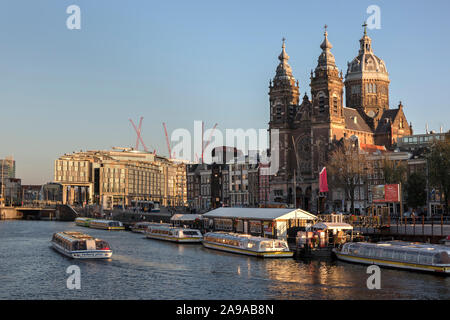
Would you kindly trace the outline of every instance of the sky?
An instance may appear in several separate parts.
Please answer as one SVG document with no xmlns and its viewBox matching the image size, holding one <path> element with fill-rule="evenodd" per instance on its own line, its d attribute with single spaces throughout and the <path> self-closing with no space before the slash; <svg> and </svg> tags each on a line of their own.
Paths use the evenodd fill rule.
<svg viewBox="0 0 450 320">
<path fill-rule="evenodd" d="M 449 130 L 450 96 L 448 76 L 450 69 L 449 19 L 450 1 L 378 1 L 374 0 L 320 1 L 267 1 L 263 0 L 187 1 L 40 0 L 1 0 L 0 8 L 0 159 L 11 154 L 16 160 L 16 176 L 22 179 L 22 184 L 40 184 L 52 181 L 54 160 L 63 154 L 81 150 L 105 150 L 115 146 L 134 146 L 137 137 L 129 118 L 137 123 L 143 115 L 142 136 L 148 148 L 162 155 L 168 154 L 162 122 L 166 122 L 169 134 L 178 127 L 193 131 L 194 120 L 203 120 L 207 129 L 218 123 L 218 128 L 267 129 L 269 118 L 268 84 L 275 72 L 284 36 L 294 75 L 299 81 L 301 94 L 310 93 L 309 74 L 316 67 L 326 23 L 337 65 L 345 74 L 348 62 L 357 56 L 363 23 L 370 15 L 366 11 L 370 5 L 378 5 L 381 11 L 381 29 L 368 30 L 375 54 L 385 61 L 390 77 L 390 106 L 395 109 L 401 100 L 407 117 L 416 133 L 424 133 L 426 123 L 432 131 Z M 81 30 L 68 30 L 66 8 L 75 4 L 81 9 Z"/>
</svg>

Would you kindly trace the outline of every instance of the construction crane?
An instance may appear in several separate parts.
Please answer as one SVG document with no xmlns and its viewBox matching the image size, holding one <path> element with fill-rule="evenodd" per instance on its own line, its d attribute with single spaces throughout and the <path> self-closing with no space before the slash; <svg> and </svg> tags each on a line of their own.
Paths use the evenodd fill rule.
<svg viewBox="0 0 450 320">
<path fill-rule="evenodd" d="M 211 141 L 212 136 L 215 130 L 218 125 L 217 122 L 214 126 L 211 131 L 207 141 L 206 142 L 205 144 L 203 141 L 204 128 L 204 124 L 202 121 L 202 151 L 201 160 L 203 164 L 204 156 L 204 151 L 210 143 Z"/>
<path fill-rule="evenodd" d="M 139 146 L 139 141 L 141 142 L 143 146 L 145 151 L 148 152 L 148 150 L 146 146 L 143 141 L 142 137 L 141 136 L 141 129 L 143 117 L 141 116 L 140 118 L 139 125 L 137 128 L 132 119 L 129 119 L 129 120 L 134 128 L 134 129 L 136 132 L 137 136 L 135 149 L 138 150 Z"/>
<path fill-rule="evenodd" d="M 166 142 L 168 149 L 169 154 L 169 158 L 172 158 L 172 156 L 170 142 L 168 136 L 166 125 L 163 121 L 164 133 L 165 131 Z"/>
</svg>

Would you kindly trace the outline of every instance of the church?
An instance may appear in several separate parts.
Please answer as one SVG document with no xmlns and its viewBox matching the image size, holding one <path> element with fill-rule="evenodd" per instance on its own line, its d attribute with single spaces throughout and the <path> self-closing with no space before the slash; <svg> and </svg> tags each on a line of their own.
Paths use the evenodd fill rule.
<svg viewBox="0 0 450 320">
<path fill-rule="evenodd" d="M 367 35 L 367 25 L 364 23 L 364 33 L 361 39 L 358 54 L 348 65 L 345 77 L 336 65 L 334 56 L 331 51 L 333 47 L 328 38 L 327 26 L 325 26 L 324 39 L 320 46 L 321 50 L 316 68 L 310 74 L 310 98 L 306 92 L 302 98 L 298 81 L 294 77 L 291 69 L 284 39 L 275 76 L 269 86 L 270 114 L 269 133 L 278 129 L 279 139 L 279 171 L 270 178 L 270 202 L 295 204 L 297 208 L 317 212 L 318 206 L 319 186 L 318 179 L 320 170 L 325 166 L 328 154 L 335 143 L 355 136 L 361 144 L 384 146 L 392 151 L 399 137 L 412 135 L 412 125 L 408 124 L 402 103 L 395 109 L 389 108 L 389 75 L 384 61 L 374 54 L 371 38 Z"/>
</svg>

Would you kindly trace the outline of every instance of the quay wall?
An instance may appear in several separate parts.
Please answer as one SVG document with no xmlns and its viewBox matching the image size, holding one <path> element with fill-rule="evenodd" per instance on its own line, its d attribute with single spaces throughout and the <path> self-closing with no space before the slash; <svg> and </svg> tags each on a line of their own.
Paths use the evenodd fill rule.
<svg viewBox="0 0 450 320">
<path fill-rule="evenodd" d="M 0 220 L 15 219 L 22 219 L 23 217 L 22 213 L 17 211 L 16 208 L 12 207 L 0 207 Z"/>
</svg>

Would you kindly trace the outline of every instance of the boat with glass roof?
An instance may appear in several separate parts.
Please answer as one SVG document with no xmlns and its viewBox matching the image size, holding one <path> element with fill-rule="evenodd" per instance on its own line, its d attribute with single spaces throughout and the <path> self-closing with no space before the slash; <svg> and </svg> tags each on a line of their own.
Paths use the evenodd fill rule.
<svg viewBox="0 0 450 320">
<path fill-rule="evenodd" d="M 364 242 L 346 243 L 339 248 L 332 249 L 338 259 L 345 261 L 366 264 L 405 269 L 421 271 L 434 272 L 450 275 L 450 247 L 446 246 L 424 243 L 419 243 L 399 241 L 389 241 L 385 242 L 371 243 Z"/>
<path fill-rule="evenodd" d="M 111 258 L 112 254 L 112 251 L 108 243 L 105 241 L 77 231 L 64 231 L 60 232 L 54 233 L 51 242 L 54 249 L 62 254 L 71 258 L 86 259 Z"/>
<path fill-rule="evenodd" d="M 220 232 L 211 232 L 205 234 L 202 244 L 207 248 L 230 252 L 265 258 L 284 258 L 293 256 L 293 252 L 289 250 L 287 242 L 283 240 L 259 237 L 243 234 Z"/>
<path fill-rule="evenodd" d="M 183 243 L 200 243 L 203 237 L 201 232 L 199 230 L 167 226 L 155 225 L 149 225 L 144 232 L 147 238 L 152 239 L 164 240 L 169 241 Z"/>
</svg>

